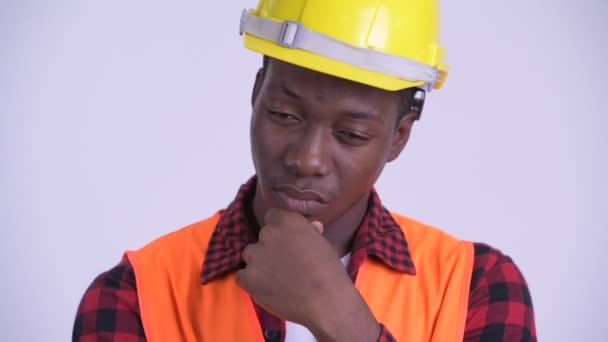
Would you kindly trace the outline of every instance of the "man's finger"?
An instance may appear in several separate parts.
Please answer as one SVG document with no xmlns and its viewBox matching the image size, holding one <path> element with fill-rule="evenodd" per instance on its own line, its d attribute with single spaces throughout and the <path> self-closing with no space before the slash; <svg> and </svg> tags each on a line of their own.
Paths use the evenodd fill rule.
<svg viewBox="0 0 608 342">
<path fill-rule="evenodd" d="M 246 262 L 244 263 L 249 263 L 251 259 L 252 255 L 253 252 L 255 248 L 255 244 L 249 244 L 243 249 L 242 254 L 242 259 Z"/>
<path fill-rule="evenodd" d="M 271 208 L 266 211 L 264 218 L 264 225 L 280 225 L 286 221 L 294 223 L 299 221 L 303 223 L 304 222 L 308 222 L 304 216 L 300 213 L 296 211 L 293 211 L 280 208 Z"/>
<path fill-rule="evenodd" d="M 311 225 L 313 225 L 317 231 L 321 234 L 323 234 L 324 230 L 323 224 L 321 222 L 317 221 L 313 221 L 312 223 L 311 221 Z"/>
<path fill-rule="evenodd" d="M 267 225 L 263 227 L 260 230 L 258 237 L 258 242 L 261 246 L 266 241 L 270 239 L 272 239 L 272 237 L 276 235 L 276 231 L 275 227 Z"/>
<path fill-rule="evenodd" d="M 247 269 L 245 268 L 242 269 L 236 272 L 236 279 L 235 277 L 236 284 L 244 290 L 248 292 L 248 288 L 246 279 L 247 277 Z"/>
</svg>

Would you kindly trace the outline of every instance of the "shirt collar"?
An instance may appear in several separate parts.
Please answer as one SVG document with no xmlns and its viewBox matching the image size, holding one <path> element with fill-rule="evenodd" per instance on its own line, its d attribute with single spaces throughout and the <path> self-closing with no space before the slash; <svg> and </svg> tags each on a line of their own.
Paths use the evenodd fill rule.
<svg viewBox="0 0 608 342">
<path fill-rule="evenodd" d="M 201 283 L 205 284 L 214 279 L 229 272 L 244 266 L 241 256 L 242 251 L 247 245 L 256 241 L 259 228 L 253 216 L 252 201 L 255 191 L 257 178 L 254 176 L 246 183 L 241 186 L 233 202 L 222 212 L 214 231 L 209 242 L 201 273 Z M 351 276 L 355 274 L 367 256 L 374 256 L 389 267 L 406 274 L 415 275 L 416 271 L 403 231 L 387 209 L 383 207 L 375 190 L 372 188 L 369 199 L 368 210 L 353 241 L 352 254 L 351 260 L 347 268 Z"/>
</svg>

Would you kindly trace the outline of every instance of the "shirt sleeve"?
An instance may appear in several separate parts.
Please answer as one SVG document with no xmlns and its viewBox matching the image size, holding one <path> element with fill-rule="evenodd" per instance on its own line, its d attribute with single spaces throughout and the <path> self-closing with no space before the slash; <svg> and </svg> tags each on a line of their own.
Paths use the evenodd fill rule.
<svg viewBox="0 0 608 342">
<path fill-rule="evenodd" d="M 135 274 L 132 266 L 128 260 L 124 259 L 116 266 L 110 270 L 101 274 L 94 280 L 85 293 L 78 308 L 72 334 L 72 342 L 104 342 L 108 341 L 123 342 L 146 342 L 140 315 L 136 289 Z"/>
<path fill-rule="evenodd" d="M 537 341 L 533 309 L 530 293 L 524 277 L 513 261 L 498 250 L 483 244 L 474 244 L 475 255 L 467 318 L 464 337 L 464 342 L 517 341 Z"/>
</svg>

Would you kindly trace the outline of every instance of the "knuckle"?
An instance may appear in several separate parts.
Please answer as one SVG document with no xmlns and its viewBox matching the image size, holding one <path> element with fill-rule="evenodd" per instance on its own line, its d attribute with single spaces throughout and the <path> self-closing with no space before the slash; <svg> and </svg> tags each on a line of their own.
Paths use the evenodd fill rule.
<svg viewBox="0 0 608 342">
<path fill-rule="evenodd" d="M 249 244 L 243 249 L 242 254 L 242 259 L 247 263 L 250 261 L 254 253 L 255 247 L 255 245 L 253 244 Z"/>
<path fill-rule="evenodd" d="M 273 229 L 273 227 L 267 225 L 267 226 L 262 227 L 259 233 L 258 240 L 259 242 L 266 241 L 273 238 L 275 234 L 275 229 Z"/>
</svg>

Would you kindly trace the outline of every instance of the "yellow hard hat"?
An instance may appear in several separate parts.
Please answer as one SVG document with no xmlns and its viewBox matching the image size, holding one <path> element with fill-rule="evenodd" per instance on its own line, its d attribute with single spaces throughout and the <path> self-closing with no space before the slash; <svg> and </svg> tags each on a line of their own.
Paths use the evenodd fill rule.
<svg viewBox="0 0 608 342">
<path fill-rule="evenodd" d="M 439 17 L 437 0 L 260 0 L 256 10 L 243 11 L 241 19 L 240 32 L 244 37 L 244 45 L 249 49 L 280 60 L 324 73 L 387 90 L 398 90 L 413 87 L 418 87 L 428 91 L 440 88 L 447 76 L 448 67 L 443 64 L 445 49 L 438 45 Z"/>
</svg>

